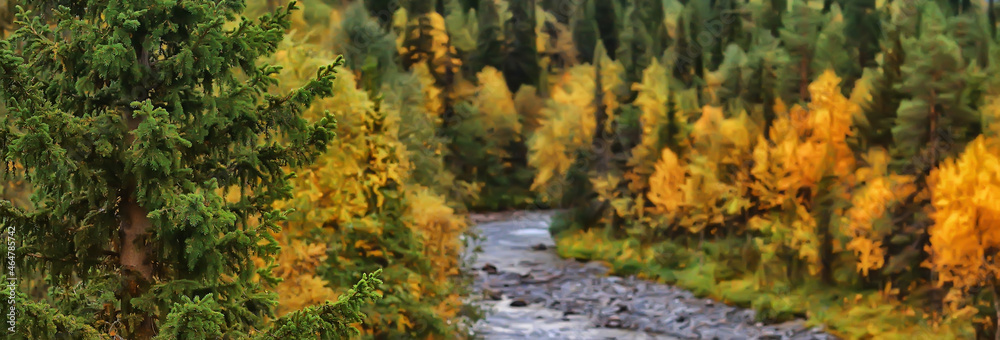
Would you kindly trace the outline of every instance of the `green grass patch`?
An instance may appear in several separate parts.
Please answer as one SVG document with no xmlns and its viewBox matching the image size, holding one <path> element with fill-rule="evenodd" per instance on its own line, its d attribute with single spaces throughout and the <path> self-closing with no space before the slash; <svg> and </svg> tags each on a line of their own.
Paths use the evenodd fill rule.
<svg viewBox="0 0 1000 340">
<path fill-rule="evenodd" d="M 859 291 L 848 288 L 825 286 L 816 281 L 792 283 L 779 277 L 761 275 L 760 271 L 747 268 L 748 258 L 738 252 L 747 239 L 731 239 L 709 240 L 692 245 L 667 242 L 651 245 L 642 243 L 633 238 L 617 239 L 606 233 L 593 230 L 568 230 L 557 235 L 557 252 L 561 257 L 604 262 L 609 266 L 613 275 L 631 275 L 677 286 L 690 290 L 700 297 L 708 297 L 730 304 L 756 310 L 760 322 L 779 322 L 803 317 L 810 326 L 824 325 L 828 331 L 846 339 L 970 339 L 975 337 L 971 315 L 953 315 L 946 318 L 935 318 L 902 301 L 886 297 L 879 291 Z"/>
</svg>

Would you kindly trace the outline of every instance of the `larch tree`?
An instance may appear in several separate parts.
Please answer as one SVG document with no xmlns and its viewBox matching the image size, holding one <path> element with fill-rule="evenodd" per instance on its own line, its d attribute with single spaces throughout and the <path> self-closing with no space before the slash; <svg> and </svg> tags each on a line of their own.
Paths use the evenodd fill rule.
<svg viewBox="0 0 1000 340">
<path fill-rule="evenodd" d="M 0 156 L 6 164 L 17 164 L 35 188 L 30 212 L 0 201 L 0 227 L 17 229 L 19 269 L 40 271 L 50 292 L 47 299 L 20 294 L 17 302 L 19 335 L 25 338 L 99 338 L 118 335 L 128 338 L 339 338 L 354 330 L 349 324 L 362 320 L 358 309 L 379 281 L 369 274 L 337 303 L 329 303 L 289 314 L 270 323 L 277 297 L 269 290 L 278 280 L 270 273 L 279 247 L 273 235 L 287 212 L 273 209 L 273 201 L 291 197 L 290 169 L 310 163 L 332 138 L 333 116 L 310 122 L 301 116 L 315 98 L 333 95 L 334 65 L 320 68 L 311 82 L 282 96 L 267 93 L 281 67 L 258 62 L 259 58 L 274 52 L 288 30 L 293 3 L 255 21 L 240 17 L 245 1 L 169 0 L 91 0 L 70 2 L 27 1 L 28 7 L 44 13 L 21 11 L 16 32 L 0 43 L 0 96 L 7 111 L 0 119 Z"/>
</svg>

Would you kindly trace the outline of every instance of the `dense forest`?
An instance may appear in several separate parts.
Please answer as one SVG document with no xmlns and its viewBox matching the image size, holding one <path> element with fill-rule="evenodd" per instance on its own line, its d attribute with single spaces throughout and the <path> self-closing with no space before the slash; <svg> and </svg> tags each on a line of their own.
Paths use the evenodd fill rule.
<svg viewBox="0 0 1000 340">
<path fill-rule="evenodd" d="M 727 303 L 755 309 L 763 322 L 804 318 L 844 338 L 1000 338 L 1000 44 L 997 21 L 1000 6 L 985 0 L 310 0 L 289 3 L 280 0 L 6 0 L 0 8 L 0 156 L 3 160 L 0 220 L 8 250 L 0 280 L 7 283 L 3 308 L 16 309 L 14 338 L 133 339 L 467 338 L 477 312 L 465 304 L 469 279 L 460 256 L 472 234 L 469 212 L 563 208 L 551 230 L 563 257 L 606 262 L 615 273 L 666 282 Z"/>
</svg>

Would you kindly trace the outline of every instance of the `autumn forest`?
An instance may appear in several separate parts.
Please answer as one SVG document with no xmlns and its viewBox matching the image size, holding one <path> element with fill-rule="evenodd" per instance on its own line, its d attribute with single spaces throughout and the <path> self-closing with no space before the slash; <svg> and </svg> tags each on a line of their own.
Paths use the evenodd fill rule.
<svg viewBox="0 0 1000 340">
<path fill-rule="evenodd" d="M 476 328 L 490 313 L 477 304 L 475 255 L 479 216 L 495 212 L 551 211 L 552 252 L 567 261 L 604 264 L 612 275 L 683 289 L 701 298 L 752 311 L 761 325 L 797 320 L 842 339 L 1000 339 L 1000 7 L 991 0 L 297 0 L 0 0 L 0 177 L 0 238 L 5 246 L 1 275 L 4 336 L 13 339 L 458 339 L 483 337 Z"/>
</svg>

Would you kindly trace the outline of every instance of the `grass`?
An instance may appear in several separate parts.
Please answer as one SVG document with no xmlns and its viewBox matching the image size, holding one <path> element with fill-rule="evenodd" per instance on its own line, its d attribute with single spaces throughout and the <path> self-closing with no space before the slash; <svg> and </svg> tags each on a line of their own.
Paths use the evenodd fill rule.
<svg viewBox="0 0 1000 340">
<path fill-rule="evenodd" d="M 732 250 L 740 248 L 746 239 L 728 239 L 705 241 L 694 247 L 668 242 L 653 245 L 643 244 L 634 238 L 616 239 L 601 231 L 591 229 L 586 231 L 568 230 L 557 235 L 557 251 L 561 257 L 607 263 L 614 275 L 632 275 L 688 289 L 700 297 L 708 297 L 730 304 L 756 310 L 760 321 L 777 322 L 803 317 L 810 326 L 824 325 L 833 334 L 846 339 L 975 339 L 972 319 L 974 315 L 956 314 L 943 318 L 926 315 L 919 309 L 893 298 L 888 297 L 881 291 L 853 291 L 846 288 L 825 286 L 811 281 L 792 283 L 759 274 L 759 271 L 745 269 L 747 260 Z"/>
</svg>

